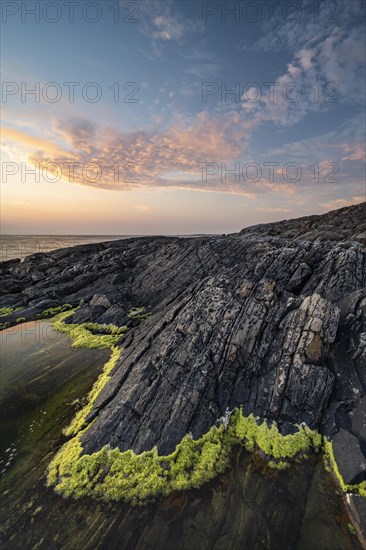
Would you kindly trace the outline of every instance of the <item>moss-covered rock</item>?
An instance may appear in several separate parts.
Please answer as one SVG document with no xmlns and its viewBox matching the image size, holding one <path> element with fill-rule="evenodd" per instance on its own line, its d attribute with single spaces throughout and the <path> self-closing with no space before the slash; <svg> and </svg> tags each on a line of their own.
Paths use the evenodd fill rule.
<svg viewBox="0 0 366 550">
<path fill-rule="evenodd" d="M 322 437 L 308 428 L 299 426 L 296 433 L 282 436 L 274 423 L 270 428 L 265 420 L 259 425 L 253 415 L 244 417 L 240 409 L 236 409 L 230 417 L 227 425 L 214 426 L 204 435 L 195 441 L 188 433 L 177 446 L 172 455 L 160 456 L 155 448 L 137 455 L 131 450 L 123 452 L 106 446 L 98 452 L 89 455 L 83 453 L 81 436 L 87 427 L 78 432 L 85 424 L 85 418 L 89 404 L 78 415 L 65 433 L 76 434 L 59 452 L 50 465 L 48 475 L 48 485 L 55 485 L 56 491 L 68 497 L 92 496 L 104 500 L 122 500 L 134 503 L 143 503 L 155 497 L 168 494 L 175 490 L 184 490 L 199 487 L 223 472 L 228 465 L 234 446 L 241 445 L 251 451 L 260 449 L 269 458 L 273 458 L 268 463 L 270 467 L 282 469 L 288 466 L 291 460 L 302 452 L 312 449 L 318 450 L 322 443 Z M 108 378 L 108 366 L 91 392 L 90 398 L 94 399 Z M 112 366 L 115 358 L 110 359 Z"/>
<path fill-rule="evenodd" d="M 109 379 L 110 374 L 118 359 L 121 353 L 121 349 L 113 348 L 112 350 L 112 354 L 109 360 L 104 366 L 103 371 L 88 396 L 87 403 L 76 415 L 69 426 L 64 431 L 65 435 L 69 436 L 77 434 L 85 425 L 87 416 L 91 409 L 96 398 Z"/>
<path fill-rule="evenodd" d="M 42 317 L 52 317 L 60 313 L 72 310 L 73 308 L 74 307 L 70 304 L 63 304 L 63 305 L 55 307 L 51 307 L 47 309 L 42 312 Z"/>
<path fill-rule="evenodd" d="M 342 490 L 347 493 L 352 493 L 366 498 L 366 481 L 363 481 L 358 484 L 348 484 L 344 481 L 343 477 L 340 472 L 337 462 L 334 455 L 333 446 L 332 442 L 325 438 L 324 439 L 324 455 L 326 466 L 329 471 L 332 471 L 337 479 Z"/>
<path fill-rule="evenodd" d="M 10 307 L 1 307 L 0 310 L 0 316 L 8 315 L 9 314 L 16 310 L 15 309 Z"/>
<path fill-rule="evenodd" d="M 108 325 L 92 323 L 74 324 L 67 324 L 63 321 L 76 310 L 73 309 L 60 314 L 59 313 L 53 323 L 53 328 L 64 333 L 67 333 L 73 341 L 72 346 L 75 347 L 102 348 L 112 348 L 124 333 L 128 331 L 127 327 L 117 327 L 113 325 Z"/>
</svg>

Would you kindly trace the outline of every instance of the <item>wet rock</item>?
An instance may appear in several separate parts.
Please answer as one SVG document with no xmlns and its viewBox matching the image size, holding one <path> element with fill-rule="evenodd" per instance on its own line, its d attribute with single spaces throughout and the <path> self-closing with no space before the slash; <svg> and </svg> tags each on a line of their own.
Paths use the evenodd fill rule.
<svg viewBox="0 0 366 550">
<path fill-rule="evenodd" d="M 336 435 L 333 440 L 333 449 L 335 458 L 340 472 L 346 484 L 356 484 L 366 479 L 366 458 L 361 451 L 358 438 L 349 432 L 343 429 L 341 429 Z"/>
</svg>

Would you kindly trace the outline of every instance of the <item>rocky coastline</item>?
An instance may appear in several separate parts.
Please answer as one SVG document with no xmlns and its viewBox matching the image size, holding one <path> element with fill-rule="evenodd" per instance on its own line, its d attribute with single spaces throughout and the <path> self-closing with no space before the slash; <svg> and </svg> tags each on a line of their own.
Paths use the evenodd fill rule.
<svg viewBox="0 0 366 550">
<path fill-rule="evenodd" d="M 78 446 L 78 460 L 89 461 L 87 487 L 101 486 L 113 473 L 114 463 L 106 452 L 132 457 L 136 468 L 136 457 L 170 457 L 185 440 L 194 450 L 175 472 L 170 463 L 166 468 L 175 488 L 186 488 L 181 477 L 192 479 L 191 470 L 204 468 L 213 475 L 225 464 L 225 453 L 242 440 L 247 448 L 255 448 L 276 465 L 307 452 L 306 445 L 297 446 L 302 430 L 309 430 L 311 447 L 322 447 L 342 489 L 361 540 L 366 540 L 366 203 L 325 214 L 250 227 L 236 234 L 190 238 L 166 237 L 146 237 L 79 246 L 1 263 L 0 327 L 7 328 L 23 322 L 58 315 L 59 329 L 70 332 L 71 338 L 81 338 L 81 344 L 112 348 L 112 358 L 103 381 L 94 395 L 82 420 L 69 435 L 74 437 L 65 445 Z M 61 452 L 52 483 L 60 487 L 67 454 Z M 78 496 L 81 480 L 73 480 L 76 484 L 67 495 Z M 290 450 L 277 440 L 291 442 Z M 96 465 L 89 457 L 102 456 Z M 163 475 L 157 474 L 158 485 Z"/>
</svg>

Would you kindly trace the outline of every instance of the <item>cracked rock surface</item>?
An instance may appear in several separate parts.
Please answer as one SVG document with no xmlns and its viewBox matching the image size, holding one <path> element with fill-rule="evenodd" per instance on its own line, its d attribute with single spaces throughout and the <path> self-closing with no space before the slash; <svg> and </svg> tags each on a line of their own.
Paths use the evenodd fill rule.
<svg viewBox="0 0 366 550">
<path fill-rule="evenodd" d="M 96 400 L 88 420 L 95 420 L 83 436 L 84 449 L 91 454 L 106 445 L 141 452 L 156 446 L 161 454 L 169 454 L 187 432 L 196 438 L 208 431 L 227 410 L 242 406 L 243 412 L 277 421 L 283 433 L 288 433 L 294 424 L 304 422 L 332 438 L 341 473 L 350 481 L 365 479 L 366 430 L 365 425 L 366 363 L 366 208 L 365 203 L 321 215 L 250 227 L 232 235 L 187 238 L 169 237 L 145 237 L 81 246 L 28 256 L 23 262 L 12 260 L 0 264 L 2 284 L 0 307 L 9 306 L 20 309 L 0 319 L 15 324 L 17 316 L 32 320 L 45 309 L 67 303 L 80 307 L 68 321 L 126 324 L 131 328 L 121 342 L 125 349 L 108 382 Z M 145 306 L 152 315 L 143 322 L 128 318 L 127 313 L 132 306 Z M 347 459 L 351 448 L 358 450 Z"/>
</svg>

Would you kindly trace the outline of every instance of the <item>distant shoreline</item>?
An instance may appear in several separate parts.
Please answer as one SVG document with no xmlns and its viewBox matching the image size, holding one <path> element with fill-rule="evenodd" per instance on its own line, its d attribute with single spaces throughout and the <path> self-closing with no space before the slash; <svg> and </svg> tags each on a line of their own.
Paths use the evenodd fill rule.
<svg viewBox="0 0 366 550">
<path fill-rule="evenodd" d="M 17 259 L 23 260 L 27 256 L 38 253 L 44 253 L 49 252 L 63 248 L 67 248 L 79 245 L 88 244 L 93 244 L 111 241 L 150 237 L 168 237 L 191 238 L 211 235 L 202 234 L 180 235 L 6 235 L 2 234 L 0 238 L 0 261 L 5 261 Z"/>
</svg>

